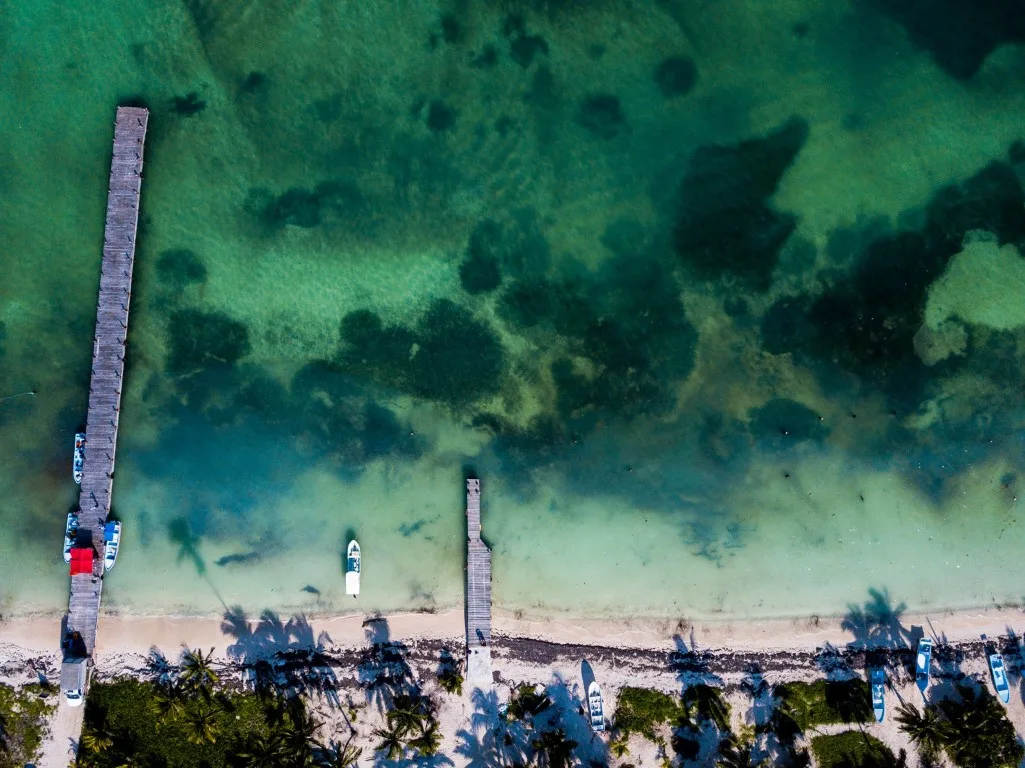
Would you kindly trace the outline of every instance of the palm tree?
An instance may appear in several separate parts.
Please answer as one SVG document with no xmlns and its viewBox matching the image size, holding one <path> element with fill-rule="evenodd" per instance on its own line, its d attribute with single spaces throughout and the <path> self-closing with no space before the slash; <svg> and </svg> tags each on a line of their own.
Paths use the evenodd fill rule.
<svg viewBox="0 0 1025 768">
<path fill-rule="evenodd" d="M 84 732 L 81 738 L 81 743 L 89 752 L 97 755 L 102 753 L 114 745 L 114 736 L 105 725 L 97 729 L 89 729 Z"/>
<path fill-rule="evenodd" d="M 530 743 L 536 752 L 537 761 L 539 768 L 568 768 L 571 760 L 573 751 L 577 746 L 577 742 L 567 738 L 564 730 L 560 728 L 555 730 L 544 731 Z"/>
<path fill-rule="evenodd" d="M 243 752 L 239 756 L 247 768 L 279 768 L 287 752 L 279 735 L 273 732 L 269 736 L 261 734 L 253 737 Z"/>
<path fill-rule="evenodd" d="M 899 707 L 895 719 L 900 725 L 900 729 L 906 733 L 914 744 L 919 747 L 925 756 L 930 757 L 938 755 L 948 737 L 949 728 L 935 707 L 927 706 L 921 714 L 913 704 L 905 703 Z"/>
<path fill-rule="evenodd" d="M 408 742 L 407 746 L 414 750 L 422 756 L 427 757 L 435 755 L 439 752 L 442 740 L 442 736 L 438 731 L 438 725 L 435 720 L 429 719 L 421 724 L 421 729 L 419 735 Z"/>
<path fill-rule="evenodd" d="M 355 768 L 364 749 L 355 747 L 351 743 L 355 735 L 354 731 L 343 746 L 340 742 L 332 742 L 328 745 L 319 744 L 320 753 L 316 764 L 322 768 Z"/>
<path fill-rule="evenodd" d="M 180 676 L 184 685 L 191 689 L 200 691 L 207 695 L 219 681 L 219 676 L 214 668 L 213 655 L 213 647 L 205 656 L 202 650 L 191 650 L 186 647 L 182 659 Z"/>
<path fill-rule="evenodd" d="M 279 730 L 286 749 L 294 755 L 309 754 L 317 743 L 315 737 L 320 724 L 313 715 L 308 712 L 300 699 L 295 699 L 296 703 L 289 706 L 286 721 Z"/>
<path fill-rule="evenodd" d="M 396 760 L 401 757 L 403 751 L 404 745 L 401 734 L 393 727 L 387 730 L 381 729 L 375 729 L 374 734 L 382 739 L 381 743 L 377 746 L 376 751 L 385 751 L 387 760 Z"/>
<path fill-rule="evenodd" d="M 185 701 L 181 687 L 173 685 L 160 685 L 150 701 L 150 708 L 158 717 L 161 721 L 158 726 L 166 719 L 172 719 L 180 715 L 184 708 Z"/>
<path fill-rule="evenodd" d="M 629 754 L 628 741 L 626 734 L 622 734 L 610 740 L 609 745 L 610 752 L 617 758 L 621 758 Z"/>
<path fill-rule="evenodd" d="M 420 696 L 415 697 L 405 694 L 401 694 L 395 697 L 392 708 L 387 714 L 388 725 L 402 737 L 420 728 L 427 716 L 424 705 L 426 701 Z"/>
<path fill-rule="evenodd" d="M 731 735 L 722 742 L 719 747 L 720 755 L 716 763 L 716 768 L 760 768 L 765 761 L 754 760 L 752 756 L 753 747 L 751 743 L 740 743 L 735 736 Z"/>
<path fill-rule="evenodd" d="M 185 720 L 189 730 L 187 737 L 189 741 L 195 744 L 214 743 L 221 730 L 221 725 L 219 718 L 221 711 L 218 706 L 207 703 L 202 703 L 186 711 Z"/>
</svg>

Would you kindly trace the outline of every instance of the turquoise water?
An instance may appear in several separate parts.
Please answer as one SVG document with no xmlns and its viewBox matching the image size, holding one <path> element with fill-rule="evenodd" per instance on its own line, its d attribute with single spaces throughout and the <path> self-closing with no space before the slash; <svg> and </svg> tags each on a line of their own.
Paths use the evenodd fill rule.
<svg viewBox="0 0 1025 768">
<path fill-rule="evenodd" d="M 852 4 L 717 2 L 218 3 L 195 0 L 140 11 L 137 3 L 17 3 L 0 26 L 0 265 L 0 521 L 0 615 L 60 611 L 67 596 L 59 550 L 64 516 L 76 501 L 70 469 L 72 435 L 84 418 L 113 116 L 117 103 L 146 104 L 151 111 L 115 496 L 125 544 L 104 593 L 108 609 L 132 613 L 216 613 L 237 604 L 247 611 L 439 610 L 462 601 L 462 479 L 471 468 L 483 477 L 485 534 L 495 549 L 495 606 L 525 615 L 744 617 L 838 613 L 876 587 L 919 610 L 1020 600 L 1013 568 L 1025 523 L 1020 517 L 1025 331 L 1021 275 L 1025 228 L 1024 35 L 990 4 L 957 18 L 958 36 L 885 0 Z M 344 598 L 341 554 L 349 531 L 358 534 L 365 555 L 360 602 Z"/>
</svg>

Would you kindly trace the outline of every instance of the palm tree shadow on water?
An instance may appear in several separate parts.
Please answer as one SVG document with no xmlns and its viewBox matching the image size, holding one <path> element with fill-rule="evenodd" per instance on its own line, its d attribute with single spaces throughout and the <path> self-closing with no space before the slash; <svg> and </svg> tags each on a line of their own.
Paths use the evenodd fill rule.
<svg viewBox="0 0 1025 768">
<path fill-rule="evenodd" d="M 200 538 L 193 532 L 187 517 L 183 515 L 173 519 L 168 523 L 167 530 L 169 540 L 178 547 L 177 562 L 190 561 L 194 567 L 198 576 L 206 582 L 223 608 L 228 611 L 228 607 L 208 574 L 206 563 L 199 550 Z"/>
</svg>

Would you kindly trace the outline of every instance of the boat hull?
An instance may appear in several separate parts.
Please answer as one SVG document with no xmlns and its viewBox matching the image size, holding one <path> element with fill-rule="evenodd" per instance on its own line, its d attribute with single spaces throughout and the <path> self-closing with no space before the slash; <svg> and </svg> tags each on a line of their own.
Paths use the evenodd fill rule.
<svg viewBox="0 0 1025 768">
<path fill-rule="evenodd" d="M 929 675 L 931 663 L 932 647 L 932 642 L 930 638 L 924 638 L 919 641 L 916 659 L 916 683 L 919 689 L 924 693 L 929 683 Z"/>
<path fill-rule="evenodd" d="M 603 711 L 603 702 L 599 686 L 596 682 L 592 681 L 588 687 L 588 699 L 590 719 L 590 723 L 593 730 L 597 732 L 603 732 L 605 729 L 605 723 Z"/>
<path fill-rule="evenodd" d="M 1001 654 L 990 654 L 989 659 L 991 674 L 995 689 L 1000 700 L 1005 704 L 1009 703 L 1010 696 L 1009 684 L 1006 675 L 1006 671 Z"/>
<path fill-rule="evenodd" d="M 120 521 L 114 521 L 106 524 L 104 531 L 104 539 L 105 543 L 104 554 L 104 571 L 108 572 L 115 566 L 120 544 L 121 529 L 121 525 Z"/>
<path fill-rule="evenodd" d="M 360 592 L 361 556 L 360 548 L 357 542 L 354 540 L 348 544 L 346 555 L 346 563 L 345 586 L 347 595 L 357 596 Z"/>
</svg>

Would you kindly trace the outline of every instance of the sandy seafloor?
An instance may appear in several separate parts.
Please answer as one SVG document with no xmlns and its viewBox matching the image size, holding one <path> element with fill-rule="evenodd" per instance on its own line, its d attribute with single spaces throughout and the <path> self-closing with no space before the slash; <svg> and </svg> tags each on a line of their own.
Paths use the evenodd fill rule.
<svg viewBox="0 0 1025 768">
<path fill-rule="evenodd" d="M 974 63 L 925 47 L 883 3 L 624 2 L 222 3 L 178 3 L 13 4 L 0 31 L 0 398 L 0 614 L 55 614 L 65 607 L 66 571 L 58 553 L 65 514 L 76 502 L 70 471 L 71 439 L 85 412 L 113 111 L 118 103 L 146 103 L 151 113 L 114 501 L 126 529 L 118 566 L 105 583 L 104 608 L 122 614 L 218 614 L 228 608 L 316 614 L 453 608 L 462 600 L 464 471 L 483 477 L 485 534 L 494 548 L 494 605 L 512 616 L 734 618 L 838 615 L 876 588 L 914 611 L 1019 603 L 1021 409 L 1025 348 L 1022 267 L 1025 50 L 1009 42 Z M 357 605 L 343 596 L 340 553 L 350 530 L 364 546 L 363 592 Z"/>
</svg>

